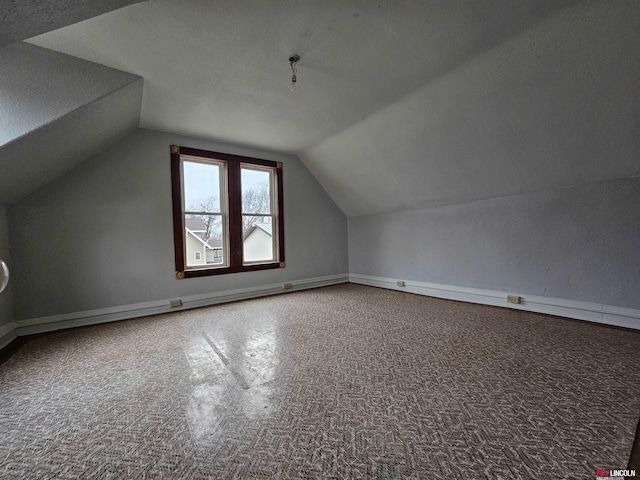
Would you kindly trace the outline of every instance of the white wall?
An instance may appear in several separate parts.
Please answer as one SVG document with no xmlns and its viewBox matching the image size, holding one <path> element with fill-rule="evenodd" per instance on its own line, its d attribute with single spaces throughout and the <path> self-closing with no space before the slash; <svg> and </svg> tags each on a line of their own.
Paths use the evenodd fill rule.
<svg viewBox="0 0 640 480">
<path fill-rule="evenodd" d="M 6 212 L 6 207 L 0 205 L 0 259 L 5 261 L 10 266 L 10 276 L 13 273 L 11 268 L 12 266 L 9 256 L 9 243 L 8 226 Z M 11 323 L 12 319 L 12 305 L 11 292 L 12 282 L 11 280 L 5 291 L 0 294 L 0 326 Z"/>
<path fill-rule="evenodd" d="M 640 310 L 640 177 L 636 177 L 562 189 L 557 189 L 436 208 L 349 218 L 349 273 L 486 289 L 596 303 Z"/>
<path fill-rule="evenodd" d="M 296 156 L 261 151 L 155 131 L 140 129 L 25 199 L 11 206 L 8 211 L 14 271 L 14 315 L 17 320 L 235 289 L 316 277 L 347 273 L 347 219 Z M 179 280 L 175 279 L 169 148 L 171 144 L 259 157 L 283 162 L 284 186 L 286 268 Z"/>
</svg>

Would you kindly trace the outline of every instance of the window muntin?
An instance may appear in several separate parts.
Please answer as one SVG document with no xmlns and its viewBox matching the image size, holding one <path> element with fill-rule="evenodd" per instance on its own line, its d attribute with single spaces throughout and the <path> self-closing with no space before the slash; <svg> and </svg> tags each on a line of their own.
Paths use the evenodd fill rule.
<svg viewBox="0 0 640 480">
<path fill-rule="evenodd" d="M 176 264 L 176 276 L 180 278 L 284 267 L 284 251 L 282 201 L 282 163 L 183 147 L 171 146 L 172 172 L 172 186 Z M 197 260 L 192 252 L 195 244 L 201 252 Z"/>
</svg>

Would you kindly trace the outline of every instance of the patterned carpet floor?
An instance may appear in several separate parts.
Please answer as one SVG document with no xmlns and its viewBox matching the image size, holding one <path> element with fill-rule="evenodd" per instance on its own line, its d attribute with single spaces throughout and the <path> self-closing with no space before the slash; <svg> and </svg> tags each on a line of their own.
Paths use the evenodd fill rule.
<svg viewBox="0 0 640 480">
<path fill-rule="evenodd" d="M 640 411 L 640 332 L 518 311 L 448 301 L 350 284 L 52 333 L 32 338 L 0 367 L 0 479 L 175 479 L 286 478 L 463 479 L 595 479 L 595 469 L 626 468 Z"/>
</svg>

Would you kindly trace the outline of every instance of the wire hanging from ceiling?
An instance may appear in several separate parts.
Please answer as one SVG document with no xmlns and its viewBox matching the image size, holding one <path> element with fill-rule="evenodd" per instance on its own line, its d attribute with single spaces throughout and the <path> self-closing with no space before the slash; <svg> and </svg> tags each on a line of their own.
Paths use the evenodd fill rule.
<svg viewBox="0 0 640 480">
<path fill-rule="evenodd" d="M 297 64 L 300 60 L 300 56 L 296 54 L 294 54 L 289 57 L 289 61 L 292 73 L 290 89 L 292 93 L 296 91 L 297 75 Z"/>
</svg>

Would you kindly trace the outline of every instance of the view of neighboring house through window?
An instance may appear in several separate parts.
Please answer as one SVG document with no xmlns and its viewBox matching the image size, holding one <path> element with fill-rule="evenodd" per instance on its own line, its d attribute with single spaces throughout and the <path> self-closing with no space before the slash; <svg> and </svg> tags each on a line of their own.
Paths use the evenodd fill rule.
<svg viewBox="0 0 640 480">
<path fill-rule="evenodd" d="M 176 253 L 176 270 L 178 278 L 284 267 L 284 250 L 282 204 L 282 163 L 181 147 L 171 146 L 174 237 Z"/>
<path fill-rule="evenodd" d="M 185 243 L 187 267 L 218 264 L 225 264 L 223 251 L 225 215 L 223 209 L 225 201 L 220 201 L 225 197 L 222 182 L 224 167 L 223 163 L 208 161 L 204 162 L 194 158 L 184 157 L 182 162 L 184 195 L 184 210 Z M 217 256 L 215 250 L 219 251 Z"/>
<path fill-rule="evenodd" d="M 242 165 L 241 170 L 242 201 L 243 243 L 243 257 L 245 262 L 273 261 L 275 257 L 275 246 L 272 233 L 273 211 L 272 207 L 273 179 L 273 170 Z"/>
</svg>

